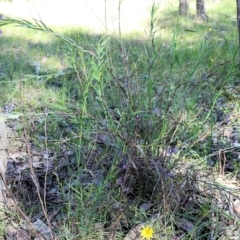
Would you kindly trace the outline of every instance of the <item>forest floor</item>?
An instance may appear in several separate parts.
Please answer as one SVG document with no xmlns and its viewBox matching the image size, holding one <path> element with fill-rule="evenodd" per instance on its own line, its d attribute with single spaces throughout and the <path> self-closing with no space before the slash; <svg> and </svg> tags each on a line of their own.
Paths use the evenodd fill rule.
<svg viewBox="0 0 240 240">
<path fill-rule="evenodd" d="M 204 22 L 195 17 L 194 2 L 190 6 L 190 14 L 179 18 L 177 1 L 140 3 L 133 1 L 111 1 L 75 0 L 67 1 L 14 0 L 0 2 L 2 18 L 0 22 L 1 31 L 0 40 L 0 137 L 1 149 L 7 157 L 7 167 L 1 160 L 1 198 L 7 208 L 1 210 L 0 235 L 3 239 L 110 239 L 139 240 L 144 238 L 172 240 L 209 239 L 239 239 L 240 231 L 240 170 L 240 100 L 237 29 L 234 3 L 227 0 L 217 1 L 205 0 L 209 22 Z M 6 159 L 2 154 L 0 159 Z"/>
</svg>

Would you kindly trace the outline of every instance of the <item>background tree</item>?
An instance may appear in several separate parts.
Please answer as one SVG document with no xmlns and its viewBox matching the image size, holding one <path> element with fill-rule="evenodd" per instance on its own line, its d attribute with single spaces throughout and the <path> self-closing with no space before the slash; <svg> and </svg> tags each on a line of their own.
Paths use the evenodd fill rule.
<svg viewBox="0 0 240 240">
<path fill-rule="evenodd" d="M 187 15 L 189 7 L 189 0 L 179 0 L 179 14 L 181 15 L 185 15 L 183 16 Z"/>
<path fill-rule="evenodd" d="M 196 8 L 197 16 L 201 18 L 202 20 L 207 21 L 208 19 L 208 17 L 205 10 L 205 4 L 204 0 L 196 0 Z M 187 15 L 189 7 L 189 0 L 179 0 L 179 14 L 181 15 L 185 15 L 183 16 Z"/>
<path fill-rule="evenodd" d="M 208 17 L 205 10 L 205 4 L 204 0 L 196 0 L 196 4 L 197 16 L 201 18 L 202 20 L 207 21 L 208 19 Z"/>
</svg>

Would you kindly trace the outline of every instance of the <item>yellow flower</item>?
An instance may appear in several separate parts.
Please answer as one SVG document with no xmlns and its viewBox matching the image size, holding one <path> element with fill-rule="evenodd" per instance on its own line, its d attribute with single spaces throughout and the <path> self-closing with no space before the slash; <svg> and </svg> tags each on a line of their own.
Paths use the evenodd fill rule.
<svg viewBox="0 0 240 240">
<path fill-rule="evenodd" d="M 144 227 L 143 228 L 141 231 L 141 234 L 140 234 L 143 239 L 149 239 L 153 238 L 154 231 L 153 228 L 147 225 Z"/>
</svg>

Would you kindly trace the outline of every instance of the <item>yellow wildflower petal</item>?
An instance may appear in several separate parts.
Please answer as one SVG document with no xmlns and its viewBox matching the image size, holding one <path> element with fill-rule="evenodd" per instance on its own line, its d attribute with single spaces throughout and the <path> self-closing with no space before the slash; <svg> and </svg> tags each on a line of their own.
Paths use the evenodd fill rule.
<svg viewBox="0 0 240 240">
<path fill-rule="evenodd" d="M 141 229 L 141 234 L 140 234 L 143 239 L 149 239 L 153 238 L 153 234 L 154 232 L 153 228 L 147 225 L 148 226 L 143 227 L 142 231 Z"/>
</svg>

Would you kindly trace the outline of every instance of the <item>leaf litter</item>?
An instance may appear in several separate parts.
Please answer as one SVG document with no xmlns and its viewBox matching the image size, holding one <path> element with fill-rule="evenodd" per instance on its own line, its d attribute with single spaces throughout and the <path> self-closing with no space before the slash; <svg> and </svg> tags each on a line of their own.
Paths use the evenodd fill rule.
<svg viewBox="0 0 240 240">
<path fill-rule="evenodd" d="M 177 147 L 173 144 L 159 151 L 159 157 L 155 158 L 146 155 L 139 144 L 134 145 L 141 153 L 141 157 L 134 157 L 130 154 L 123 154 L 117 147 L 113 134 L 104 130 L 93 133 L 89 140 L 91 148 L 81 149 L 82 158 L 86 160 L 86 165 L 81 174 L 77 176 L 73 174 L 71 184 L 68 184 L 70 175 L 66 169 L 76 170 L 76 150 L 68 144 L 68 139 L 59 141 L 58 151 L 43 144 L 51 141 L 51 136 L 48 138 L 38 131 L 37 123 L 43 123 L 44 119 L 30 119 L 31 125 L 30 134 L 37 133 L 38 143 L 27 139 L 25 135 L 17 132 L 20 128 L 22 115 L 11 113 L 14 109 L 12 104 L 5 108 L 5 113 L 1 115 L 3 121 L 7 121 L 9 129 L 13 130 L 9 135 L 10 143 L 7 149 L 7 159 L 6 186 L 11 190 L 14 200 L 10 209 L 20 210 L 15 208 L 17 201 L 27 207 L 28 204 L 39 205 L 39 195 L 44 197 L 51 204 L 60 205 L 66 201 L 65 196 L 71 187 L 73 189 L 80 183 L 82 187 L 87 189 L 90 185 L 100 186 L 105 179 L 115 156 L 119 158 L 117 180 L 106 185 L 108 189 L 114 188 L 118 189 L 126 203 L 115 202 L 115 207 L 111 217 L 111 223 L 107 227 L 101 224 L 100 231 L 109 232 L 113 240 L 120 231 L 127 227 L 131 232 L 128 221 L 128 213 L 121 209 L 135 206 L 149 216 L 153 216 L 159 211 L 159 207 L 163 206 L 165 212 L 179 215 L 175 222 L 175 226 L 179 232 L 179 238 L 194 234 L 199 223 L 193 220 L 191 216 L 186 215 L 187 210 L 192 211 L 194 215 L 200 215 L 207 222 L 211 221 L 213 225 L 203 227 L 204 231 L 210 232 L 214 235 L 218 230 L 219 239 L 223 239 L 228 235 L 232 240 L 239 235 L 239 225 L 238 221 L 239 215 L 239 179 L 227 176 L 235 170 L 235 164 L 238 164 L 240 155 L 239 146 L 240 139 L 238 118 L 239 114 L 234 105 L 225 104 L 220 100 L 213 112 L 217 121 L 208 136 L 201 141 L 202 147 L 209 138 L 212 144 L 211 154 L 207 157 L 208 169 L 196 165 L 196 161 L 185 163 L 178 155 L 183 150 L 183 146 Z M 51 233 L 51 226 L 56 229 L 60 213 L 50 207 L 47 211 L 47 215 L 41 210 L 28 217 L 32 221 L 25 223 L 31 226 L 26 230 L 29 235 L 35 236 L 37 231 L 41 236 L 46 232 Z M 144 128 L 143 118 L 139 117 L 135 120 L 137 130 Z M 163 216 L 159 216 L 156 221 L 160 226 L 164 226 Z M 27 229 L 20 224 L 14 234 L 22 234 L 20 229 Z M 159 239 L 169 239 L 167 234 L 160 232 Z M 169 165 L 172 161 L 175 166 L 174 169 Z M 41 224 L 45 230 L 38 229 Z M 216 224 L 221 221 L 220 229 Z M 140 202 L 136 196 L 142 197 Z M 34 234 L 29 230 L 35 229 Z M 136 228 L 132 228 L 137 235 Z M 160 111 L 154 113 L 158 116 Z M 141 136 L 141 130 L 137 134 Z M 227 109 L 228 113 L 224 114 Z"/>
<path fill-rule="evenodd" d="M 156 214 L 156 208 L 159 203 L 156 202 L 156 196 L 160 194 L 162 198 L 159 202 L 165 201 L 164 206 L 172 212 L 183 213 L 187 209 L 191 209 L 198 214 L 200 206 L 208 205 L 209 214 L 205 217 L 212 221 L 211 231 L 217 231 L 217 226 L 213 224 L 218 221 L 217 212 L 223 213 L 226 217 L 219 233 L 219 237 L 228 235 L 232 240 L 239 231 L 239 227 L 236 221 L 240 213 L 240 200 L 239 181 L 225 175 L 229 168 L 226 167 L 229 160 L 225 160 L 224 155 L 228 145 L 236 150 L 237 158 L 239 154 L 237 150 L 239 139 L 238 129 L 231 127 L 233 122 L 237 115 L 232 114 L 231 118 L 227 118 L 227 122 L 221 118 L 212 140 L 213 144 L 213 154 L 209 157 L 217 163 L 223 161 L 217 172 L 211 168 L 208 170 L 199 168 L 195 168 L 190 164 L 183 164 L 180 160 L 174 170 L 169 169 L 166 164 L 166 159 L 172 156 L 168 154 L 162 154 L 159 158 L 146 160 L 144 155 L 138 159 L 132 159 L 119 153 L 123 161 L 119 163 L 119 170 L 118 179 L 115 187 L 119 188 L 123 195 L 127 197 L 130 205 L 135 204 L 142 210 L 153 216 Z M 69 178 L 69 174 L 63 170 L 69 167 L 76 167 L 75 151 L 65 143 L 62 143 L 60 149 L 57 153 L 53 150 L 39 147 L 32 142 L 27 146 L 24 137 L 13 131 L 9 134 L 11 143 L 7 152 L 7 161 L 6 182 L 7 186 L 11 191 L 15 201 L 26 204 L 30 201 L 33 204 L 38 204 L 38 196 L 34 188 L 34 182 L 31 176 L 29 157 L 32 160 L 32 167 L 40 184 L 39 187 L 41 194 L 45 193 L 46 201 L 56 204 L 60 204 L 65 201 L 63 193 L 59 186 L 59 179 L 63 182 Z M 106 169 L 110 167 L 112 160 L 111 154 L 104 159 L 105 168 L 100 167 L 94 159 L 98 159 L 104 149 L 114 147 L 112 136 L 102 132 L 96 135 L 94 143 L 99 145 L 95 150 L 85 155 L 88 163 L 85 170 L 75 181 L 80 181 L 83 187 L 93 183 L 97 185 L 104 179 Z M 49 227 L 36 214 L 28 218 L 33 220 L 30 227 L 23 226 L 22 224 L 13 228 L 7 228 L 7 234 L 14 239 L 13 235 L 19 237 L 15 239 L 29 239 L 29 236 L 36 236 L 36 233 L 31 233 L 32 228 L 41 236 L 34 239 L 41 239 L 42 235 L 46 239 L 52 239 Z M 179 235 L 183 237 L 194 232 L 197 223 L 193 221 L 186 216 L 180 214 L 176 224 L 179 228 Z M 112 223 L 109 227 L 112 233 L 108 239 L 112 236 L 113 240 L 118 228 L 122 228 L 126 223 L 122 222 L 116 223 L 113 216 Z M 149 191 L 151 198 L 139 203 L 136 202 L 135 196 L 140 191 L 144 192 L 143 199 L 145 194 Z M 48 212 L 51 222 L 55 222 L 59 213 L 60 212 L 49 209 Z M 18 123 L 16 120 L 8 120 L 8 127 L 13 130 Z M 116 215 L 122 208 L 121 203 L 115 210 Z M 156 220 L 161 227 L 163 215 Z M 69 185 L 66 184 L 63 188 L 65 192 L 69 190 Z M 134 228 L 133 232 L 139 236 L 138 228 Z M 15 203 L 13 200 L 10 209 L 15 208 Z M 138 182 L 145 182 L 145 185 L 139 186 Z M 179 150 L 175 150 L 170 154 L 177 154 Z M 159 237 L 164 238 L 164 233 L 160 233 Z M 71 187 L 76 186 L 72 180 Z M 222 143 L 223 138 L 229 140 Z M 46 175 L 47 177 L 47 182 L 44 181 Z M 55 175 L 57 175 L 58 181 L 56 181 Z M 31 151 L 29 156 L 28 147 Z M 101 227 L 101 231 L 106 231 Z M 154 182 L 152 179 L 158 179 Z M 40 216 L 44 216 L 43 212 Z"/>
</svg>

